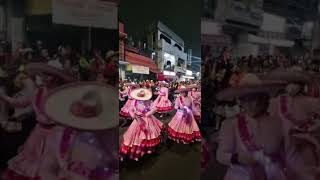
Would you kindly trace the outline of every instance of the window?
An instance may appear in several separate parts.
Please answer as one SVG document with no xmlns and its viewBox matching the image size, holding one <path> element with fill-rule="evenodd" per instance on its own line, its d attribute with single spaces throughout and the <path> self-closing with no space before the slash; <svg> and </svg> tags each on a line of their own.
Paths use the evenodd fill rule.
<svg viewBox="0 0 320 180">
<path fill-rule="evenodd" d="M 185 62 L 186 61 L 180 58 L 178 58 L 178 62 L 177 66 L 180 67 L 184 67 Z"/>
<path fill-rule="evenodd" d="M 162 34 L 160 34 L 160 39 L 162 39 L 166 41 L 167 43 L 171 44 L 171 40 L 169 38 Z"/>
<path fill-rule="evenodd" d="M 182 51 L 182 47 L 180 45 L 176 44 L 173 46 L 176 47 L 181 51 Z"/>
</svg>

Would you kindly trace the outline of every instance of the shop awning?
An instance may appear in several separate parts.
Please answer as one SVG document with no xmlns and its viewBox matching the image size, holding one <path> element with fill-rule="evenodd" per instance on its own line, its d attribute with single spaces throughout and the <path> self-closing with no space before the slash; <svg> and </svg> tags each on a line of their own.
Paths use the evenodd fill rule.
<svg viewBox="0 0 320 180">
<path fill-rule="evenodd" d="M 154 73 L 160 73 L 160 71 L 157 66 L 153 61 L 152 59 L 138 54 L 132 52 L 126 51 L 125 54 L 125 61 L 131 64 L 136 65 L 142 66 L 149 67 L 150 71 Z"/>
</svg>

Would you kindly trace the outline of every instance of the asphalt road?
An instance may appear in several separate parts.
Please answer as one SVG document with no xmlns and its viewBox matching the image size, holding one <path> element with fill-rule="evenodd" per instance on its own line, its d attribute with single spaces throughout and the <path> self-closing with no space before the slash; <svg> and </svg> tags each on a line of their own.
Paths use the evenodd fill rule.
<svg viewBox="0 0 320 180">
<path fill-rule="evenodd" d="M 200 144 L 185 145 L 173 143 L 168 143 L 165 140 L 159 148 L 156 154 L 153 154 L 142 159 L 138 162 L 127 160 L 121 164 L 120 169 L 120 180 L 195 180 L 200 179 L 201 172 L 200 167 L 201 153 L 201 148 Z M 173 116 L 175 112 L 173 112 L 167 117 L 159 119 L 166 124 L 170 121 Z M 127 128 L 120 128 L 120 134 L 123 134 Z"/>
</svg>

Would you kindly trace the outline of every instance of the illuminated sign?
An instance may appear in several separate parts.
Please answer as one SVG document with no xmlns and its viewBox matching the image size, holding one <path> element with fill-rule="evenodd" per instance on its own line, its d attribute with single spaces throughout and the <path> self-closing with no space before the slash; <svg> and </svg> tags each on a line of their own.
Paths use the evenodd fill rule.
<svg viewBox="0 0 320 180">
<path fill-rule="evenodd" d="M 132 65 L 132 73 L 141 74 L 149 74 L 149 67 L 140 66 L 134 65 Z"/>
<path fill-rule="evenodd" d="M 188 76 L 192 76 L 193 72 L 189 70 L 186 70 L 186 75 Z"/>
<path fill-rule="evenodd" d="M 196 79 L 194 77 L 190 76 L 182 76 L 182 78 L 189 79 Z"/>
<path fill-rule="evenodd" d="M 167 71 L 163 71 L 163 74 L 167 76 L 175 76 L 177 74 L 175 72 Z"/>
</svg>

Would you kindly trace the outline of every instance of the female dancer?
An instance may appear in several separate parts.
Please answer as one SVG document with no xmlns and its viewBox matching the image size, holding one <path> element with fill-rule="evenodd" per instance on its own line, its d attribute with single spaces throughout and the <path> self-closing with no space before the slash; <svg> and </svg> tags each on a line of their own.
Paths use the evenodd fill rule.
<svg viewBox="0 0 320 180">
<path fill-rule="evenodd" d="M 131 117 L 129 111 L 129 109 L 133 106 L 134 100 L 130 95 L 131 91 L 137 87 L 138 86 L 134 83 L 129 83 L 131 84 L 126 84 L 126 88 L 125 90 L 121 92 L 121 94 L 127 96 L 128 98 L 126 102 L 122 108 L 121 109 L 119 113 L 120 117 L 125 120 L 127 121 L 126 124 L 130 123 Z"/>
<path fill-rule="evenodd" d="M 151 107 L 151 102 L 150 100 L 152 96 L 152 92 L 147 89 L 139 88 L 141 89 L 136 89 L 131 92 L 131 98 L 135 99 L 134 104 L 129 111 L 131 116 L 134 120 L 130 126 L 124 134 L 123 137 L 120 149 L 121 161 L 123 161 L 124 157 L 129 156 L 130 159 L 137 161 L 146 154 L 152 154 L 157 146 L 161 143 L 161 132 L 164 124 L 153 116 L 157 109 Z"/>
<path fill-rule="evenodd" d="M 10 120 L 3 124 L 3 127 L 7 132 L 12 133 L 22 131 L 23 136 L 27 137 L 29 134 L 34 125 L 33 119 L 34 119 L 32 108 L 31 104 L 27 105 L 21 104 L 23 105 L 16 104 L 12 105 L 16 108 L 14 109 L 14 113 L 10 119 Z M 20 89 L 20 90 L 14 97 L 14 98 L 25 99 L 32 99 L 36 90 L 36 86 L 32 80 L 26 73 L 20 72 L 16 77 L 14 83 L 16 87 Z"/>
<path fill-rule="evenodd" d="M 176 98 L 175 107 L 177 111 L 175 115 L 168 125 L 168 138 L 178 143 L 188 144 L 197 141 L 201 141 L 201 136 L 199 128 L 194 118 L 192 108 L 193 102 L 192 104 L 192 99 L 187 95 L 189 89 L 185 87 L 180 87 L 180 89 L 176 91 L 181 94 L 180 96 Z"/>
<path fill-rule="evenodd" d="M 154 106 L 156 107 L 158 113 L 162 114 L 161 115 L 160 117 L 162 117 L 173 110 L 174 109 L 172 105 L 172 104 L 168 98 L 169 94 L 168 95 L 169 91 L 167 87 L 164 87 L 168 84 L 162 80 L 161 82 L 159 82 L 160 87 L 159 91 L 159 95 L 158 96 L 155 100 L 154 102 Z"/>
<path fill-rule="evenodd" d="M 51 91 L 50 95 L 46 97 L 44 101 L 41 105 L 45 113 L 51 120 L 64 125 L 59 125 L 55 126 L 45 140 L 51 143 L 46 143 L 43 149 L 45 156 L 43 157 L 42 164 L 40 168 L 40 180 L 115 180 L 119 179 L 118 168 L 118 141 L 116 140 L 118 135 L 117 128 L 118 120 L 116 111 L 117 107 L 111 106 L 109 101 L 116 100 L 117 89 L 103 84 L 95 82 L 85 83 L 80 83 L 72 83 Z M 64 102 L 64 105 L 59 104 L 54 102 Z"/>
<path fill-rule="evenodd" d="M 238 86 L 234 88 L 227 88 L 216 95 L 219 100 L 227 100 L 235 98 L 239 98 L 240 104 L 243 108 L 243 112 L 239 114 L 234 118 L 226 120 L 223 123 L 220 133 L 217 155 L 217 159 L 220 163 L 230 166 L 225 176 L 225 180 L 284 180 L 286 177 L 281 155 L 284 151 L 282 144 L 284 138 L 282 134 L 282 127 L 280 122 L 268 115 L 266 110 L 268 106 L 269 94 L 270 92 L 275 91 L 282 87 L 282 84 L 261 81 L 256 75 L 250 74 L 246 74 L 240 81 Z"/>
<path fill-rule="evenodd" d="M 270 114 L 276 118 L 281 120 L 284 128 L 284 133 L 286 137 L 286 155 L 288 174 L 290 175 L 290 179 L 295 180 L 314 180 L 320 177 L 316 170 L 320 162 L 320 150 L 319 139 L 317 139 L 316 134 L 319 134 L 319 122 L 315 118 L 320 111 L 320 102 L 318 98 L 311 97 L 303 95 L 303 85 L 309 83 L 313 78 L 307 73 L 295 68 L 287 71 L 275 71 L 264 77 L 267 79 L 277 79 L 288 82 L 288 84 L 286 89 L 287 93 L 273 99 L 270 105 Z"/>
<path fill-rule="evenodd" d="M 199 123 L 201 120 L 201 90 L 200 92 L 197 85 L 193 85 L 189 87 L 193 89 L 192 90 L 191 92 L 190 90 L 188 94 L 191 99 L 193 103 L 193 107 L 192 108 L 195 120 L 196 119 Z"/>
<path fill-rule="evenodd" d="M 36 119 L 38 123 L 32 131 L 25 143 L 21 148 L 18 155 L 8 162 L 8 168 L 4 174 L 2 178 L 3 180 L 22 179 L 30 180 L 38 178 L 39 174 L 39 169 L 41 165 L 41 162 L 44 156 L 43 152 L 43 148 L 46 143 L 46 137 L 51 131 L 52 127 L 54 127 L 54 123 L 51 122 L 42 111 L 40 105 L 49 90 L 58 86 L 65 82 L 69 82 L 74 79 L 64 74 L 62 71 L 48 65 L 41 63 L 33 63 L 26 66 L 25 69 L 29 74 L 41 74 L 41 78 L 43 83 L 41 87 L 36 90 L 35 95 L 30 98 L 12 98 L 2 94 L 1 98 L 13 106 L 16 105 L 22 106 L 23 105 L 27 106 L 31 103 L 36 114 Z"/>
<path fill-rule="evenodd" d="M 6 116 L 9 117 L 2 122 L 2 127 L 4 130 L 1 136 L 3 147 L 4 153 L 2 153 L 3 159 L 3 164 L 7 164 L 7 161 L 16 155 L 19 147 L 23 144 L 31 132 L 35 125 L 35 119 L 31 103 L 30 103 L 34 95 L 36 89 L 35 85 L 29 76 L 24 73 L 19 73 L 16 77 L 14 83 L 17 88 L 19 88 L 19 92 L 14 96 L 14 99 L 19 99 L 27 102 L 22 104 L 12 101 L 9 104 L 5 99 L 6 105 L 12 106 L 6 108 L 14 108 L 14 113 Z M 4 97 L 7 95 L 5 93 L 1 95 Z"/>
</svg>

